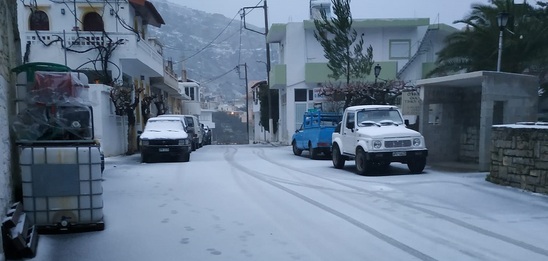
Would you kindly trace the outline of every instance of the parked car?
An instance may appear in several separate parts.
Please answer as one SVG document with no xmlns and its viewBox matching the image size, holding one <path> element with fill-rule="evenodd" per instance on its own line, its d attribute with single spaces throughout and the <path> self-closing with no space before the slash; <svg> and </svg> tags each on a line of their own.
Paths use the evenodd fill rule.
<svg viewBox="0 0 548 261">
<path fill-rule="evenodd" d="M 339 169 L 343 169 L 346 160 L 355 160 L 356 170 L 358 174 L 362 175 L 368 173 L 371 168 L 377 166 L 384 168 L 388 168 L 392 161 L 407 164 L 410 172 L 415 174 L 422 173 L 425 167 L 428 154 L 424 138 L 419 132 L 410 129 L 406 127 L 405 122 L 398 107 L 389 105 L 361 105 L 346 108 L 343 115 L 342 124 L 332 133 L 332 159 L 334 167 Z"/>
<path fill-rule="evenodd" d="M 155 156 L 162 158 L 168 156 L 187 163 L 190 159 L 191 147 L 191 139 L 185 130 L 183 123 L 179 117 L 155 117 L 149 119 L 146 124 L 145 128 L 140 136 L 141 158 L 143 162 L 150 162 L 151 158 Z"/>
<path fill-rule="evenodd" d="M 320 152 L 327 156 L 331 156 L 331 138 L 336 126 L 340 121 L 342 117 L 341 113 L 328 112 L 312 111 L 310 112 L 305 112 L 303 116 L 303 123 L 299 129 L 295 131 L 292 137 L 292 143 L 293 153 L 300 156 L 303 150 L 308 150 L 311 159 L 318 159 Z"/>
<path fill-rule="evenodd" d="M 203 146 L 203 134 L 200 123 L 198 117 L 197 117 L 193 115 L 184 115 L 186 122 L 188 127 L 193 129 L 194 131 L 194 136 L 195 148 L 197 149 Z"/>
<path fill-rule="evenodd" d="M 199 121 L 197 117 L 193 115 L 168 114 L 163 114 L 165 115 L 160 115 L 157 117 L 178 117 L 183 123 L 185 127 L 186 132 L 188 133 L 191 138 L 191 147 L 192 151 L 194 151 L 200 147 L 201 147 L 202 141 L 202 133 L 201 128 L 197 128 L 194 126 L 200 126 Z"/>
</svg>

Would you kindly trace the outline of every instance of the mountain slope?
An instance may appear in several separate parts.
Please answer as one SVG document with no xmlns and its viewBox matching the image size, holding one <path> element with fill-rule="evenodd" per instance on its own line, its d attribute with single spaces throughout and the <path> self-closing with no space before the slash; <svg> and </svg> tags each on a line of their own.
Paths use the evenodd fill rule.
<svg viewBox="0 0 548 261">
<path fill-rule="evenodd" d="M 240 75 L 234 69 L 238 64 L 248 63 L 248 80 L 261 80 L 266 78 L 266 69 L 265 64 L 256 61 L 266 61 L 265 36 L 240 28 L 240 15 L 235 13 L 234 19 L 218 14 L 213 14 L 189 8 L 163 0 L 150 0 L 162 16 L 166 24 L 160 28 L 152 27 L 151 35 L 156 37 L 165 45 L 164 52 L 164 57 L 173 60 L 175 70 L 179 76 L 183 67 L 187 70 L 188 78 L 199 81 L 208 93 L 223 96 L 225 101 L 240 97 L 245 91 L 245 80 L 239 79 L 244 77 L 243 66 Z M 253 27 L 257 32 L 265 29 Z"/>
</svg>

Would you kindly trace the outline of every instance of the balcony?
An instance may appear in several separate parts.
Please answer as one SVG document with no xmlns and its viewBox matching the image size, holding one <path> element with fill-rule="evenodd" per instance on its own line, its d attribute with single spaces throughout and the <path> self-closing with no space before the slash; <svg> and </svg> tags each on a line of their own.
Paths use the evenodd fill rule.
<svg viewBox="0 0 548 261">
<path fill-rule="evenodd" d="M 101 63 L 98 60 L 98 54 L 97 47 L 104 47 L 112 49 L 108 70 L 112 71 L 113 78 L 123 73 L 134 76 L 141 75 L 147 75 L 151 77 L 160 77 L 164 75 L 163 60 L 160 49 L 152 45 L 158 44 L 153 41 L 147 41 L 139 38 L 139 36 L 133 33 L 117 33 L 107 32 L 108 37 L 99 32 L 94 32 L 82 31 L 76 32 L 72 31 L 64 32 L 41 31 L 37 32 L 28 32 L 22 33 L 22 41 L 29 43 L 28 52 L 29 62 L 48 62 L 64 64 L 74 70 L 79 69 L 89 69 L 100 70 Z M 68 51 L 63 49 L 62 46 L 66 47 Z"/>
<path fill-rule="evenodd" d="M 165 66 L 163 72 L 163 77 L 151 77 L 150 79 L 151 85 L 169 93 L 170 96 L 179 99 L 184 98 L 179 87 L 178 80 L 177 82 L 177 77 L 170 68 L 169 66 Z"/>
<path fill-rule="evenodd" d="M 287 84 L 287 72 L 286 65 L 284 64 L 278 64 L 273 66 L 270 72 L 270 88 L 273 89 L 277 89 L 284 88 Z"/>
</svg>

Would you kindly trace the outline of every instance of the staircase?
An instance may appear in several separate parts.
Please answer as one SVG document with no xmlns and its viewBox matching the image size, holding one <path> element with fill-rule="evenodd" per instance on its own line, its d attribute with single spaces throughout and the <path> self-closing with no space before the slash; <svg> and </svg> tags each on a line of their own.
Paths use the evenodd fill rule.
<svg viewBox="0 0 548 261">
<path fill-rule="evenodd" d="M 430 50 L 431 46 L 426 40 L 430 34 L 434 31 L 436 31 L 440 29 L 437 27 L 429 27 L 423 37 L 416 52 L 415 53 L 402 68 L 396 75 L 396 78 L 400 78 L 404 71 L 413 63 L 416 58 Z"/>
</svg>

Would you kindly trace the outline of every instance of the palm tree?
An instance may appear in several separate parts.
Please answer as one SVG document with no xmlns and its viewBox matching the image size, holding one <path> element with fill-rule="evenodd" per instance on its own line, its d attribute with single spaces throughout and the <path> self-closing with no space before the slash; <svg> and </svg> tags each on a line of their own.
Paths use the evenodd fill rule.
<svg viewBox="0 0 548 261">
<path fill-rule="evenodd" d="M 548 9 L 544 3 L 538 3 L 539 7 L 534 7 L 526 3 L 520 4 L 515 4 L 511 1 L 505 0 L 491 0 L 491 4 L 473 4 L 471 13 L 464 18 L 453 23 L 464 23 L 466 26 L 464 30 L 452 34 L 446 38 L 446 46 L 438 53 L 437 66 L 428 76 L 434 76 L 445 75 L 461 71 L 495 70 L 497 65 L 498 43 L 498 37 L 500 30 L 497 23 L 497 15 L 502 12 L 510 13 L 508 24 L 504 32 L 501 67 L 501 72 L 526 73 L 538 75 L 548 67 Z"/>
</svg>

